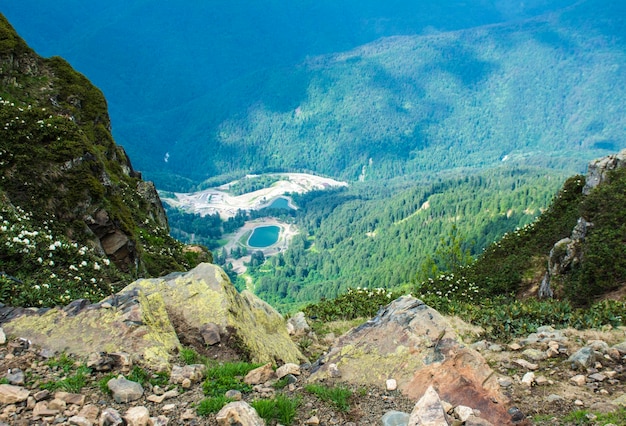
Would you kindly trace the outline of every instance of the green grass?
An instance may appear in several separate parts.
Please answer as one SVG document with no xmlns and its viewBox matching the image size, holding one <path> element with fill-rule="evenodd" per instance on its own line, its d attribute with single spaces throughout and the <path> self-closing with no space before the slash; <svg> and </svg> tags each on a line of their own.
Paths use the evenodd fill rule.
<svg viewBox="0 0 626 426">
<path fill-rule="evenodd" d="M 626 408 L 622 407 L 615 411 L 608 413 L 596 413 L 586 410 L 580 410 L 570 413 L 563 418 L 563 421 L 576 426 L 598 425 L 613 424 L 617 426 L 626 426 Z"/>
<path fill-rule="evenodd" d="M 298 408 L 302 402 L 301 398 L 290 398 L 282 394 L 278 394 L 275 398 L 258 400 L 251 403 L 251 406 L 256 410 L 260 417 L 264 419 L 268 424 L 275 419 L 281 424 L 288 426 L 292 424 L 296 416 Z"/>
<path fill-rule="evenodd" d="M 317 384 L 310 384 L 304 387 L 306 391 L 315 395 L 324 401 L 329 402 L 341 411 L 347 412 L 350 409 L 348 401 L 352 395 L 352 391 L 342 386 L 330 387 Z"/>
<path fill-rule="evenodd" d="M 206 363 L 206 358 L 197 353 L 193 348 L 181 348 L 179 355 L 181 359 L 186 365 Z"/>
<path fill-rule="evenodd" d="M 60 390 L 72 393 L 80 393 L 83 387 L 86 386 L 92 370 L 83 365 L 80 365 L 74 374 L 68 376 L 61 380 L 48 382 L 41 385 L 41 389 L 46 389 L 52 392 L 58 390 Z"/>
<path fill-rule="evenodd" d="M 216 397 L 207 398 L 201 401 L 198 405 L 196 411 L 198 415 L 202 416 L 206 416 L 210 414 L 216 413 L 227 404 L 233 400 L 224 396 L 214 396 Z"/>
<path fill-rule="evenodd" d="M 247 393 L 251 391 L 252 387 L 242 381 L 243 377 L 250 371 L 260 366 L 260 364 L 253 364 L 241 362 L 230 362 L 212 367 L 207 370 L 207 378 L 203 384 L 203 390 L 205 395 L 214 397 L 223 396 L 229 390 L 237 390 L 243 393 Z"/>
<path fill-rule="evenodd" d="M 100 379 L 99 379 L 97 383 L 100 390 L 103 394 L 107 395 L 111 395 L 112 393 L 108 386 L 108 382 L 113 379 L 117 378 L 117 374 L 113 373 L 109 373 L 104 376 Z"/>
<path fill-rule="evenodd" d="M 75 365 L 75 361 L 68 356 L 64 351 L 63 353 L 56 357 L 46 362 L 46 365 L 54 369 L 58 369 L 62 370 L 65 374 L 69 373 Z"/>
</svg>

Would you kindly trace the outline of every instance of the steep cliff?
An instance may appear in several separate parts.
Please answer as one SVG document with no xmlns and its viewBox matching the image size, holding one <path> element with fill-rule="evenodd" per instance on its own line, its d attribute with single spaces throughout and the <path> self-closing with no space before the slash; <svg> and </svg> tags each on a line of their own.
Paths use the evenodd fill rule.
<svg viewBox="0 0 626 426">
<path fill-rule="evenodd" d="M 198 254 L 185 254 L 183 245 L 170 238 L 166 216 L 153 183 L 141 181 L 141 175 L 134 170 L 124 150 L 114 142 L 105 98 L 99 90 L 61 58 L 41 58 L 26 45 L 4 17 L 0 15 L 0 265 L 2 302 L 46 305 L 62 302 L 44 290 L 64 286 L 70 298 L 84 297 L 94 300 L 111 293 L 124 274 L 135 276 L 154 276 L 191 266 Z"/>
</svg>

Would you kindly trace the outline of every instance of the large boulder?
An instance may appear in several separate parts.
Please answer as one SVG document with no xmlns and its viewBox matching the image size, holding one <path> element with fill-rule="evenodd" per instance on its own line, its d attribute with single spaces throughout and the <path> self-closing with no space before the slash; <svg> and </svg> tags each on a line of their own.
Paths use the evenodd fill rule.
<svg viewBox="0 0 626 426">
<path fill-rule="evenodd" d="M 222 333 L 254 362 L 297 363 L 306 359 L 288 336 L 285 319 L 271 307 L 249 292 L 239 294 L 220 267 L 210 264 L 202 264 L 187 273 L 173 274 L 158 279 L 142 279 L 134 282 L 118 293 L 96 304 L 90 304 L 86 301 L 74 301 L 65 307 L 46 310 L 14 310 L 10 312 L 0 312 L 0 316 L 5 322 L 1 325 L 7 334 L 28 339 L 38 346 L 59 352 L 65 351 L 82 357 L 95 352 L 125 352 L 130 354 L 134 360 L 155 369 L 169 369 L 171 357 L 181 346 L 174 327 L 182 327 L 185 331 L 202 329 L 207 324 L 216 324 Z"/>
<path fill-rule="evenodd" d="M 623 150 L 614 155 L 610 155 L 602 158 L 591 161 L 588 166 L 588 171 L 586 177 L 586 182 L 582 193 L 586 195 L 590 193 L 592 189 L 596 187 L 605 181 L 609 172 L 616 169 L 626 166 L 626 150 Z"/>
<path fill-rule="evenodd" d="M 336 365 L 341 374 L 341 380 L 354 384 L 383 386 L 389 377 L 396 379 L 400 392 L 418 401 L 432 385 L 442 399 L 456 405 L 464 405 L 479 409 L 487 420 L 495 424 L 510 424 L 510 417 L 507 413 L 508 400 L 501 392 L 494 373 L 480 354 L 476 351 L 463 345 L 451 326 L 440 314 L 417 299 L 409 296 L 403 296 L 381 310 L 375 318 L 352 330 L 340 338 L 335 346 L 323 357 L 319 366 L 311 376 L 312 380 L 331 379 L 333 375 L 329 366 Z"/>
</svg>

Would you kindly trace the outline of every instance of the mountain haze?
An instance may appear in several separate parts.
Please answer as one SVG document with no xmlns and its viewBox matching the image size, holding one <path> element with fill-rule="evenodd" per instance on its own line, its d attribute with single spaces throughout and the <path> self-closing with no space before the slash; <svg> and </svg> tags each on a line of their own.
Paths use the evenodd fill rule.
<svg viewBox="0 0 626 426">
<path fill-rule="evenodd" d="M 65 0 L 62 8 L 30 1 L 3 5 L 3 10 L 24 36 L 43 54 L 62 54 L 103 89 L 109 99 L 116 138 L 125 146 L 137 165 L 162 188 L 181 189 L 216 175 L 277 170 L 307 170 L 352 180 L 364 175 L 370 179 L 463 167 L 483 167 L 505 158 L 579 171 L 589 159 L 623 147 L 619 132 L 623 127 L 623 107 L 615 100 L 623 98 L 623 4 L 604 0 L 514 2 L 510 1 L 480 2 L 303 2 L 295 5 L 269 1 L 243 4 L 198 2 L 155 4 L 137 0 L 103 7 Z"/>
</svg>

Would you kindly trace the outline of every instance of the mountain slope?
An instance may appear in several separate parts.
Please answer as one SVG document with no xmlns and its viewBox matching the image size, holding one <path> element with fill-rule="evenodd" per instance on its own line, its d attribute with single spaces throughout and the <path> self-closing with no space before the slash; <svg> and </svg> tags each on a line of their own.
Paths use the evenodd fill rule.
<svg viewBox="0 0 626 426">
<path fill-rule="evenodd" d="M 2 224 L 0 228 L 0 292 L 3 303 L 45 305 L 59 303 L 70 297 L 97 299 L 111 293 L 123 274 L 138 275 L 159 274 L 189 266 L 182 252 L 183 246 L 168 236 L 169 229 L 166 216 L 153 184 L 142 180 L 132 167 L 123 149 L 115 144 L 111 135 L 106 102 L 101 92 L 60 57 L 44 59 L 35 54 L 16 33 L 4 17 L 0 15 L 0 122 L 0 213 Z M 59 287 L 68 291 L 58 300 Z M 90 273 L 78 275 L 79 268 Z"/>
</svg>

